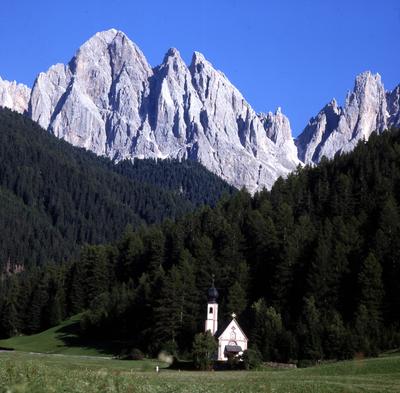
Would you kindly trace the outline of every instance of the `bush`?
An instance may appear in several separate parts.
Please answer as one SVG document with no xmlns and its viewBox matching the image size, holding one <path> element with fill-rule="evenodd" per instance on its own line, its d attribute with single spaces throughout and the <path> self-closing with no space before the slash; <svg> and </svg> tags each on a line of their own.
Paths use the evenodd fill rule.
<svg viewBox="0 0 400 393">
<path fill-rule="evenodd" d="M 201 370 L 208 370 L 210 369 L 218 347 L 218 345 L 215 338 L 211 334 L 209 330 L 205 333 L 200 333 L 195 336 L 193 344 L 193 360 L 195 367 Z"/>
<path fill-rule="evenodd" d="M 262 359 L 261 355 L 259 351 L 254 349 L 248 349 L 243 352 L 243 353 L 242 357 L 245 369 L 247 370 L 259 368 L 262 363 Z"/>
<path fill-rule="evenodd" d="M 144 358 L 144 354 L 143 353 L 140 349 L 136 348 L 132 348 L 134 349 L 126 350 L 122 351 L 119 357 L 120 359 L 125 360 L 141 360 Z"/>
<path fill-rule="evenodd" d="M 243 367 L 243 362 L 242 362 L 240 357 L 238 356 L 228 355 L 227 366 L 228 364 L 229 369 L 234 370 L 242 369 Z"/>
<path fill-rule="evenodd" d="M 142 360 L 144 357 L 144 355 L 140 349 L 134 348 L 130 351 L 130 354 L 131 360 Z"/>
<path fill-rule="evenodd" d="M 297 362 L 297 367 L 300 368 L 314 367 L 317 363 L 317 361 L 309 359 L 302 359 Z"/>
</svg>

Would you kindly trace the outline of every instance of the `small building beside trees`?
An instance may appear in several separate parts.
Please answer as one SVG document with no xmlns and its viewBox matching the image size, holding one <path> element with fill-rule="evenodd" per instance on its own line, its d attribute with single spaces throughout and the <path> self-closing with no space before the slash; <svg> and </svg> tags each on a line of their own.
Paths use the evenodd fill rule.
<svg viewBox="0 0 400 393">
<path fill-rule="evenodd" d="M 217 360 L 222 361 L 226 361 L 230 358 L 242 355 L 245 350 L 247 350 L 248 344 L 248 339 L 236 319 L 236 314 L 232 313 L 232 319 L 227 326 L 219 329 L 218 326 L 218 292 L 213 283 L 211 287 L 208 289 L 207 318 L 205 322 L 205 332 L 209 331 L 218 341 L 218 345 Z"/>
</svg>

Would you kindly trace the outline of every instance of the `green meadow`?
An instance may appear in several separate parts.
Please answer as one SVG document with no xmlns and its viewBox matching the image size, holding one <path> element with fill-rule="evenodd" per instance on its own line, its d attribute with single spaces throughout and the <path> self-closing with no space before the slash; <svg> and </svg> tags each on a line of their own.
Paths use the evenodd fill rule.
<svg viewBox="0 0 400 393">
<path fill-rule="evenodd" d="M 80 319 L 78 315 L 53 328 L 32 336 L 20 336 L 0 341 L 0 347 L 14 349 L 15 351 L 0 352 L 0 393 L 49 393 L 53 392 L 78 393 L 112 392 L 127 393 L 177 392 L 198 393 L 258 392 L 269 393 L 351 393 L 355 392 L 400 393 L 400 354 L 396 353 L 378 358 L 331 363 L 303 369 L 277 370 L 265 368 L 259 371 L 230 371 L 202 372 L 169 370 L 165 364 L 153 359 L 146 359 L 139 361 L 125 361 L 112 358 L 112 353 L 117 350 L 115 343 L 97 343 L 93 341 L 82 341 L 76 333 L 78 328 Z M 160 368 L 160 374 L 154 372 L 157 364 Z"/>
<path fill-rule="evenodd" d="M 155 371 L 157 360 L 125 361 L 112 359 L 66 355 L 42 355 L 19 352 L 2 352 L 0 356 L 0 393 L 21 393 L 30 392 L 34 393 L 61 392 L 92 393 L 105 392 L 149 392 L 172 392 L 203 393 L 209 392 L 222 393 L 229 392 L 302 393 L 400 392 L 400 356 L 396 355 L 372 359 L 363 359 L 327 364 L 305 369 L 284 370 L 236 371 L 204 372 L 173 371 L 163 367 L 158 375 Z"/>
</svg>

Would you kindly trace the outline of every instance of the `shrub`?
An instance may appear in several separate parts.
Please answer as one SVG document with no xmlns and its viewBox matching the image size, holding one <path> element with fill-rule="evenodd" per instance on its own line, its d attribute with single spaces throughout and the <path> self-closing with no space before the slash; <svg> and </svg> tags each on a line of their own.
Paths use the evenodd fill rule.
<svg viewBox="0 0 400 393">
<path fill-rule="evenodd" d="M 300 359 L 297 363 L 297 367 L 300 368 L 314 367 L 317 363 L 315 360 L 309 359 Z"/>
<path fill-rule="evenodd" d="M 206 370 L 210 369 L 212 364 L 213 358 L 217 350 L 218 346 L 216 341 L 209 331 L 205 333 L 200 333 L 195 336 L 193 344 L 193 360 L 195 367 L 201 370 Z"/>
<path fill-rule="evenodd" d="M 131 361 L 132 360 L 142 360 L 144 357 L 144 355 L 141 350 L 137 348 L 133 348 L 130 352 Z"/>
<path fill-rule="evenodd" d="M 243 352 L 243 353 L 242 357 L 245 369 L 247 370 L 254 369 L 258 368 L 262 363 L 262 359 L 261 355 L 259 351 L 254 349 L 248 349 Z"/>
<path fill-rule="evenodd" d="M 122 351 L 119 357 L 120 359 L 125 360 L 141 360 L 144 358 L 144 354 L 143 353 L 140 349 L 136 348 L 132 348 L 134 349 L 126 350 Z"/>
</svg>

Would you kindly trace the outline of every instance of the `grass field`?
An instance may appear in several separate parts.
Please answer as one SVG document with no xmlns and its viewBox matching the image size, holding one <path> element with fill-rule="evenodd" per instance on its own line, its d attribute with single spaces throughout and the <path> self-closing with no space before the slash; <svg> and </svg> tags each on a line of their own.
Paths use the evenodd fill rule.
<svg viewBox="0 0 400 393">
<path fill-rule="evenodd" d="M 8 348 L 26 352 L 50 353 L 59 354 L 97 356 L 111 356 L 120 352 L 113 342 L 105 343 L 103 342 L 99 343 L 93 340 L 82 341 L 77 334 L 79 327 L 80 319 L 80 315 L 76 315 L 57 326 L 37 334 L 29 336 L 18 336 L 5 340 L 0 340 L 0 348 Z"/>
<path fill-rule="evenodd" d="M 14 348 L 15 352 L 0 352 L 0 393 L 48 393 L 52 392 L 77 393 L 113 392 L 126 393 L 159 393 L 164 392 L 211 393 L 252 392 L 275 393 L 354 393 L 366 392 L 373 393 L 400 393 L 400 353 L 395 353 L 376 359 L 366 359 L 328 364 L 306 369 L 284 370 L 267 370 L 252 372 L 239 371 L 203 372 L 173 371 L 165 368 L 166 364 L 159 363 L 155 360 L 130 361 L 113 360 L 110 355 L 116 352 L 115 343 L 97 343 L 93 341 L 83 342 L 76 333 L 79 326 L 80 316 L 76 316 L 56 327 L 32 336 L 22 336 L 0 341 L 0 347 Z M 154 372 L 156 365 L 163 367 L 158 375 Z"/>
<path fill-rule="evenodd" d="M 26 393 L 69 392 L 90 393 L 107 392 L 134 393 L 171 392 L 204 393 L 208 392 L 223 393 L 233 392 L 294 393 L 347 393 L 358 392 L 400 393 L 400 356 L 396 355 L 381 358 L 342 362 L 305 369 L 285 370 L 269 370 L 253 372 L 182 372 L 163 369 L 159 374 L 155 374 L 154 367 L 158 363 L 154 360 L 134 361 L 122 361 L 100 358 L 86 358 L 78 356 L 46 355 L 38 355 L 19 352 L 0 353 L 0 393 Z"/>
</svg>

